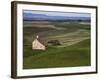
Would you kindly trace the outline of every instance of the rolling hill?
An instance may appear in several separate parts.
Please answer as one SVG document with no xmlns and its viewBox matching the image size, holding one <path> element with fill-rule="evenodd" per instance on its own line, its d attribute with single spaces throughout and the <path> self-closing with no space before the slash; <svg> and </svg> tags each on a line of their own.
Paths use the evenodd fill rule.
<svg viewBox="0 0 100 80">
<path fill-rule="evenodd" d="M 50 21 L 63 20 L 90 20 L 90 17 L 84 17 L 86 16 L 82 17 L 78 17 L 80 16 L 76 17 L 64 16 L 63 15 L 57 16 L 50 16 L 45 14 L 41 14 L 37 13 L 39 14 L 31 13 L 23 13 L 23 19 L 26 20 L 31 20 L 29 21 L 36 20 L 43 20 L 41 21 L 46 20 L 50 20 L 48 21 L 52 20 Z"/>
<path fill-rule="evenodd" d="M 24 57 L 23 64 L 24 65 L 23 67 L 24 69 L 39 68 L 44 68 L 61 67 L 67 67 L 84 66 L 89 66 L 91 61 L 90 60 L 90 29 L 90 24 L 80 24 L 80 22 L 71 22 L 65 21 L 59 22 L 59 21 L 54 22 L 50 21 L 40 21 L 35 20 L 37 21 L 24 21 L 23 33 L 24 39 L 24 46 L 23 44 L 24 49 L 23 57 Z M 37 50 L 32 50 L 31 45 L 33 40 L 35 39 L 36 35 L 39 35 L 40 40 L 41 39 L 48 44 L 48 41 L 54 40 L 58 40 L 61 44 L 62 45 L 54 46 L 48 46 L 46 50 L 45 51 Z M 42 14 L 41 16 L 43 16 Z"/>
</svg>

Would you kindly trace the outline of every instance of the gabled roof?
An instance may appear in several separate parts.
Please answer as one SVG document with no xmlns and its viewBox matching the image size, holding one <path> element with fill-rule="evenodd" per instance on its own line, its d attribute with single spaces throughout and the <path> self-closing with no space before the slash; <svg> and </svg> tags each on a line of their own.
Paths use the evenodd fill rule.
<svg viewBox="0 0 100 80">
<path fill-rule="evenodd" d="M 33 43 L 35 40 L 38 40 L 42 45 L 47 46 L 46 42 L 43 40 L 39 38 L 38 39 L 34 39 Z"/>
</svg>

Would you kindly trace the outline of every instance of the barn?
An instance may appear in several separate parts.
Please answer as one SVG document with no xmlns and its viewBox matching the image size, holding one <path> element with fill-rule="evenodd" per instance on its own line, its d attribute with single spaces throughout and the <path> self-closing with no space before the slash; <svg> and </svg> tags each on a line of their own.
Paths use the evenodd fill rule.
<svg viewBox="0 0 100 80">
<path fill-rule="evenodd" d="M 34 38 L 34 41 L 32 43 L 32 49 L 35 50 L 46 50 L 46 46 L 39 40 L 39 36 L 37 36 L 35 40 Z"/>
</svg>

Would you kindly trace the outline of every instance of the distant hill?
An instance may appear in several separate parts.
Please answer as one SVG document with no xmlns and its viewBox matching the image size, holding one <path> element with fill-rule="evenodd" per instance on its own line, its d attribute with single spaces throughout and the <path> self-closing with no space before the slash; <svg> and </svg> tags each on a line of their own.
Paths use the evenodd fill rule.
<svg viewBox="0 0 100 80">
<path fill-rule="evenodd" d="M 53 21 L 58 20 L 90 20 L 90 17 L 75 17 L 63 16 L 64 15 L 58 16 L 49 16 L 45 14 L 38 14 L 40 13 L 37 14 L 33 13 L 35 14 L 31 13 L 23 13 L 23 19 L 26 20 L 55 20 Z"/>
</svg>

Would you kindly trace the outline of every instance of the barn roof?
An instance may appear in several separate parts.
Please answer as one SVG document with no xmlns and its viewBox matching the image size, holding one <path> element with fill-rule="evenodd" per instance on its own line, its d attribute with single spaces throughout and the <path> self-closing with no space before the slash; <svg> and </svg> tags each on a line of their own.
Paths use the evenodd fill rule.
<svg viewBox="0 0 100 80">
<path fill-rule="evenodd" d="M 45 42 L 43 39 L 37 38 L 39 39 L 36 39 L 33 41 L 37 40 L 42 44 L 45 46 L 47 46 L 46 40 Z"/>
</svg>

